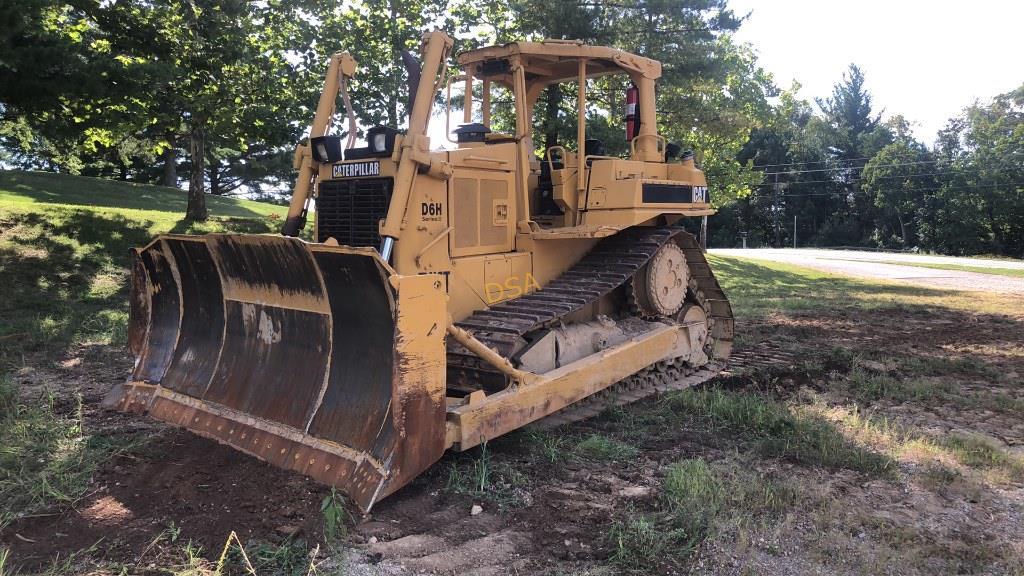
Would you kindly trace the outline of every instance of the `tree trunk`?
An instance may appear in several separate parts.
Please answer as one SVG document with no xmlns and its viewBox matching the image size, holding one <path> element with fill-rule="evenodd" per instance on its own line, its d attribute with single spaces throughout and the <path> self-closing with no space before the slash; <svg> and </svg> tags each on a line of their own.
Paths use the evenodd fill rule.
<svg viewBox="0 0 1024 576">
<path fill-rule="evenodd" d="M 168 147 L 162 154 L 164 163 L 163 174 L 161 181 L 161 185 L 169 187 L 177 187 L 177 172 L 176 167 L 177 153 L 176 149 Z"/>
<path fill-rule="evenodd" d="M 558 117 L 559 105 L 562 99 L 562 91 L 560 85 L 556 84 L 552 84 L 547 88 L 544 124 L 545 140 L 545 150 L 557 145 L 558 133 L 558 129 L 557 125 Z"/>
<path fill-rule="evenodd" d="M 1002 239 L 1002 235 L 996 219 L 992 203 L 989 201 L 987 207 L 987 218 L 993 237 L 993 252 L 997 254 L 1002 254 L 1004 243 Z"/>
<path fill-rule="evenodd" d="M 210 187 L 210 194 L 219 196 L 223 194 L 223 190 L 221 189 L 221 185 L 219 171 L 219 161 L 211 158 L 210 161 L 209 173 Z"/>
<path fill-rule="evenodd" d="M 897 213 L 897 216 L 900 227 L 901 233 L 901 237 L 904 247 L 908 246 L 908 241 L 906 231 L 905 222 L 900 213 Z"/>
<path fill-rule="evenodd" d="M 192 166 L 188 197 L 188 203 L 186 213 L 186 218 L 195 221 L 205 221 L 208 216 L 204 192 L 205 138 L 203 125 L 200 121 L 190 131 L 190 158 Z"/>
<path fill-rule="evenodd" d="M 128 181 L 128 167 L 122 163 L 119 167 L 119 179 L 122 181 Z"/>
<path fill-rule="evenodd" d="M 388 126 L 398 128 L 400 120 L 398 113 L 399 97 L 398 97 L 402 81 L 401 52 L 402 46 L 398 36 L 391 27 L 390 41 L 391 47 L 391 60 L 393 67 L 395 78 L 395 89 L 389 92 L 387 99 L 387 104 Z M 396 5 L 396 0 L 389 1 L 389 14 L 391 22 L 396 22 L 398 9 Z M 412 111 L 408 109 L 407 114 L 411 117 Z M 407 98 L 411 99 L 413 95 L 409 94 Z"/>
</svg>

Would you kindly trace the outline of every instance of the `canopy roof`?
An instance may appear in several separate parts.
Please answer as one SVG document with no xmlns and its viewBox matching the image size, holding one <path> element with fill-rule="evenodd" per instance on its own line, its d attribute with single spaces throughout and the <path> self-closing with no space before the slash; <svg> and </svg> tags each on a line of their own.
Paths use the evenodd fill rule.
<svg viewBox="0 0 1024 576">
<path fill-rule="evenodd" d="M 501 68 L 500 61 L 518 57 L 524 67 L 528 83 L 552 84 L 578 79 L 578 64 L 581 59 L 587 60 L 587 77 L 594 77 L 618 73 L 624 73 L 656 79 L 661 75 L 661 62 L 609 47 L 588 46 L 577 40 L 545 40 L 540 42 L 515 42 L 499 46 L 493 46 L 464 52 L 457 57 L 460 67 L 467 68 L 475 77 L 506 77 L 509 71 Z"/>
</svg>

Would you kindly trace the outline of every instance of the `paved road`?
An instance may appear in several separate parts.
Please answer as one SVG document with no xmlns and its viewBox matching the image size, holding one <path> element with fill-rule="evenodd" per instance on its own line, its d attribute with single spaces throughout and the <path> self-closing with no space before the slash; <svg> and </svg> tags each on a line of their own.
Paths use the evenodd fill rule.
<svg viewBox="0 0 1024 576">
<path fill-rule="evenodd" d="M 1024 278 L 955 270 L 936 269 L 904 265 L 908 263 L 937 264 L 949 264 L 962 266 L 1024 270 L 1024 262 L 970 258 L 883 253 L 859 251 L 808 249 L 711 249 L 711 254 L 766 260 L 803 266 L 833 273 L 869 278 L 885 279 L 932 287 L 963 290 L 986 291 L 1024 295 Z"/>
</svg>

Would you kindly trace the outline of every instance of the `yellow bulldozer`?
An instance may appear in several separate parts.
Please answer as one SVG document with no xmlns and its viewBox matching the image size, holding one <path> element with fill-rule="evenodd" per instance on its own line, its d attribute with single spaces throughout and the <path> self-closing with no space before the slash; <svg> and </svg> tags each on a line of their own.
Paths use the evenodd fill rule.
<svg viewBox="0 0 1024 576">
<path fill-rule="evenodd" d="M 619 50 L 568 41 L 518 42 L 468 51 L 457 56 L 459 75 L 446 72 L 452 39 L 436 30 L 423 36 L 420 59 L 406 52 L 411 100 L 407 131 L 378 126 L 367 130 L 365 147 L 355 147 L 356 126 L 347 87 L 357 70 L 348 52 L 332 56 L 309 138 L 295 152 L 298 176 L 282 235 L 163 235 L 133 252 L 129 344 L 136 358 L 133 374 L 106 397 L 108 407 L 149 415 L 339 488 L 365 511 L 410 481 L 451 450 L 466 450 L 535 421 L 560 422 L 593 415 L 608 405 L 698 383 L 717 374 L 730 352 L 734 328 L 731 308 L 695 237 L 680 225 L 683 219 L 712 214 L 705 177 L 692 156 L 658 135 L 654 95 L 661 63 Z M 629 157 L 610 156 L 586 133 L 587 80 L 617 73 L 628 78 L 626 130 Z M 545 89 L 556 84 L 575 86 L 578 113 L 576 145 L 552 145 L 538 152 L 531 136 L 534 106 Z M 450 149 L 431 150 L 427 128 L 438 95 L 454 86 L 464 88 L 462 120 Z M 339 93 L 348 118 L 348 139 L 332 134 Z M 512 97 L 514 113 L 497 122 L 495 89 Z M 312 243 L 297 238 L 311 213 L 315 220 Z"/>
</svg>

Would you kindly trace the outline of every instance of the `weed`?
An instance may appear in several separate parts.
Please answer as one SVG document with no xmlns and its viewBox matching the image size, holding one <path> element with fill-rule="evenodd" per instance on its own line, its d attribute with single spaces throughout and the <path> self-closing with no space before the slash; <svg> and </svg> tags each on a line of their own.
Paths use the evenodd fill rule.
<svg viewBox="0 0 1024 576">
<path fill-rule="evenodd" d="M 922 485 L 929 489 L 934 491 L 950 485 L 961 476 L 957 471 L 952 469 L 937 462 L 932 461 L 927 463 L 920 475 Z"/>
<path fill-rule="evenodd" d="M 663 489 L 667 509 L 671 515 L 673 527 L 681 532 L 682 552 L 687 555 L 709 536 L 712 530 L 714 521 L 721 510 L 725 497 L 724 487 L 706 462 L 699 458 L 680 461 L 669 466 L 665 477 Z"/>
<path fill-rule="evenodd" d="M 300 539 L 286 541 L 279 545 L 262 542 L 247 547 L 248 556 L 257 574 L 271 574 L 287 576 L 305 576 L 309 571 L 310 564 L 309 551 L 306 542 Z"/>
<path fill-rule="evenodd" d="M 332 486 L 330 493 L 323 498 L 321 505 L 321 512 L 324 518 L 324 534 L 327 540 L 331 541 L 345 537 L 347 533 L 347 526 L 351 518 L 349 511 L 345 508 L 343 499 Z"/>
<path fill-rule="evenodd" d="M 667 408 L 678 415 L 702 418 L 723 430 L 749 439 L 761 453 L 771 456 L 788 458 L 806 464 L 835 468 L 846 468 L 876 476 L 884 476 L 893 473 L 896 463 L 890 458 L 856 445 L 848 440 L 830 423 L 807 411 L 793 410 L 761 394 L 726 391 L 719 388 L 707 388 L 698 390 L 689 390 L 668 395 L 665 400 Z"/>
<path fill-rule="evenodd" d="M 631 515 L 625 519 L 613 523 L 608 534 L 608 538 L 612 545 L 613 551 L 609 559 L 612 563 L 629 570 L 643 570 L 676 554 L 676 542 L 685 536 L 678 530 L 665 530 L 663 525 L 649 516 Z"/>
<path fill-rule="evenodd" d="M 59 553 L 52 559 L 49 566 L 45 569 L 38 572 L 38 576 L 62 576 L 79 572 L 81 571 L 80 564 L 87 558 L 93 555 L 98 549 L 103 540 L 102 538 L 87 548 L 84 548 L 62 557 Z"/>
<path fill-rule="evenodd" d="M 474 458 L 460 458 L 450 464 L 445 490 L 451 493 L 468 495 L 475 498 L 485 499 L 496 504 L 500 507 L 512 507 L 521 505 L 525 497 L 526 477 L 505 460 L 493 461 L 485 442 L 479 446 L 479 454 Z"/>
<path fill-rule="evenodd" d="M 633 459 L 638 453 L 637 448 L 611 438 L 597 434 L 590 434 L 576 445 L 575 452 L 585 458 L 598 461 L 619 461 Z"/>
<path fill-rule="evenodd" d="M 187 542 L 183 551 L 185 558 L 184 563 L 170 568 L 169 572 L 174 576 L 207 576 L 211 574 L 216 574 L 213 564 L 202 556 L 202 548 L 191 541 Z"/>
<path fill-rule="evenodd" d="M 1008 453 L 989 439 L 972 435 L 959 435 L 953 434 L 939 440 L 939 444 L 951 451 L 953 455 L 959 463 L 967 467 L 981 469 L 1005 475 L 1007 480 L 1018 481 L 1024 479 L 1024 458 Z"/>
<path fill-rule="evenodd" d="M 985 377 L 995 380 L 999 378 L 989 372 L 990 368 L 980 361 L 963 359 L 959 360 L 939 359 L 929 359 L 908 357 L 899 359 L 900 372 L 910 377 L 902 377 L 866 371 L 858 367 L 854 368 L 847 377 L 847 385 L 855 397 L 863 401 L 889 400 L 895 402 L 934 402 L 938 401 L 966 406 L 977 403 L 978 399 L 964 393 L 956 388 L 952 382 L 939 378 L 950 374 L 961 373 Z"/>
<path fill-rule="evenodd" d="M 12 420 L 17 417 L 18 397 L 18 389 L 7 374 L 0 374 L 0 424 L 4 424 Z"/>
<path fill-rule="evenodd" d="M 976 357 L 966 355 L 953 357 L 943 356 L 906 356 L 899 358 L 898 363 L 900 372 L 910 375 L 931 376 L 946 376 L 952 374 L 956 374 L 993 380 L 998 380 L 1000 373 L 995 367 Z"/>
<path fill-rule="evenodd" d="M 567 435 L 538 430 L 528 430 L 525 437 L 532 451 L 538 454 L 547 464 L 559 464 L 564 462 L 573 458 L 571 440 Z"/>
</svg>

